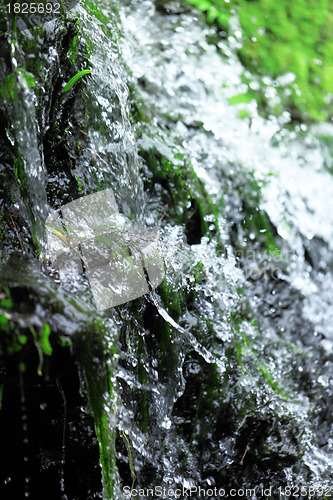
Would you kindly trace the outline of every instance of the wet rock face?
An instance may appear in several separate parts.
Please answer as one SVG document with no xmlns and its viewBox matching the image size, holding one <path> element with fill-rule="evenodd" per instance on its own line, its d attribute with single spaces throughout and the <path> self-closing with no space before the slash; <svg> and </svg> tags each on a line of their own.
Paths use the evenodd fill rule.
<svg viewBox="0 0 333 500">
<path fill-rule="evenodd" d="M 310 440 L 319 452 L 327 479 L 331 468 L 324 459 L 330 446 L 330 432 L 324 424 L 319 433 L 306 420 L 321 421 L 325 405 L 319 395 L 331 391 L 323 380 L 326 389 L 316 391 L 319 381 L 316 372 L 326 373 L 331 357 L 330 327 L 328 319 L 327 292 L 331 275 L 327 270 L 329 256 L 311 263 L 310 258 L 319 249 L 322 256 L 326 244 L 318 246 L 318 236 L 326 227 L 326 242 L 332 241 L 332 218 L 328 223 L 323 211 L 330 196 L 324 195 L 322 204 L 312 205 L 319 179 L 332 190 L 332 178 L 326 175 L 327 165 L 310 130 L 304 142 L 295 131 L 286 131 L 283 122 L 262 120 L 252 105 L 240 105 L 238 110 L 227 105 L 228 98 L 243 91 L 243 71 L 236 56 L 239 46 L 235 32 L 229 45 L 219 38 L 219 49 L 228 56 L 224 64 L 208 41 L 215 40 L 213 30 L 203 31 L 195 12 L 190 22 L 188 8 L 173 2 L 147 2 L 140 10 L 129 7 L 120 11 L 125 33 L 122 46 L 133 73 L 132 84 L 142 101 L 139 135 L 140 154 L 148 167 L 144 172 L 152 208 L 164 222 L 169 241 L 173 241 L 168 224 L 182 223 L 186 226 L 187 248 L 182 233 L 171 259 L 177 273 L 185 277 L 184 261 L 200 256 L 201 271 L 193 263 L 191 270 L 194 285 L 170 275 L 169 288 L 178 292 L 177 308 L 171 292 L 164 303 L 188 332 L 182 364 L 183 392 L 175 397 L 167 441 L 173 443 L 173 453 L 167 454 L 169 463 L 161 465 L 161 472 L 172 484 L 177 474 L 169 472 L 173 465 L 184 482 L 189 476 L 199 483 L 211 475 L 217 485 L 243 484 L 257 485 L 261 482 L 301 484 L 305 477 L 312 482 L 319 475 L 316 460 L 309 459 L 308 444 Z M 190 331 L 221 363 L 215 374 L 203 352 L 192 350 Z M 201 198 L 210 199 L 211 204 L 196 206 L 194 193 L 201 192 L 191 179 L 186 161 L 190 162 L 206 193 Z M 231 276 L 239 284 L 232 303 L 223 298 L 223 290 L 232 289 Z M 216 228 L 220 237 L 214 258 L 210 259 L 208 237 L 214 240 Z M 238 268 L 243 278 L 228 273 L 230 260 L 222 258 L 228 254 L 228 244 L 235 261 L 231 266 L 234 272 Z M 311 290 L 322 290 L 323 303 L 321 309 Z M 311 144 L 311 160 L 305 160 L 303 146 Z M 182 444 L 177 446 L 171 436 L 173 431 Z M 178 192 L 184 193 L 185 204 L 179 203 Z M 324 446 L 319 445 L 322 432 L 326 435 Z M 152 119 L 159 124 L 158 130 L 149 124 Z M 251 119 L 239 120 L 238 112 Z M 324 222 L 314 227 L 315 217 Z M 165 439 L 161 429 L 160 444 Z"/>
<path fill-rule="evenodd" d="M 1 270 L 0 320 L 1 324 L 1 340 L 0 344 L 1 362 L 1 400 L 0 423 L 2 443 L 1 456 L 2 463 L 0 489 L 2 498 L 44 498 L 46 490 L 51 498 L 102 498 L 102 485 L 98 445 L 94 425 L 94 419 L 88 403 L 88 398 L 79 367 L 81 356 L 77 343 L 73 347 L 73 335 L 78 332 L 81 338 L 92 334 L 87 331 L 86 316 L 77 312 L 77 306 L 71 307 L 67 300 L 57 294 L 57 286 L 44 276 L 39 265 L 34 264 L 26 257 L 11 258 Z"/>
<path fill-rule="evenodd" d="M 1 6 L 0 31 L 0 35 L 4 34 L 13 24 L 15 20 L 16 27 L 15 28 L 17 32 L 24 32 L 31 31 L 42 26 L 51 21 L 56 19 L 60 19 L 64 13 L 73 9 L 78 4 L 77 0 L 69 0 L 58 2 L 51 0 L 47 2 L 39 2 L 31 6 L 29 3 L 26 7 L 12 0 L 8 3 Z"/>
<path fill-rule="evenodd" d="M 89 408 L 87 393 L 79 367 L 80 353 L 72 345 L 74 333 L 86 334 L 89 322 L 87 314 L 58 295 L 57 277 L 38 261 L 38 255 L 43 247 L 44 233 L 43 223 L 50 205 L 56 207 L 79 195 L 77 180 L 70 170 L 74 160 L 70 158 L 71 141 L 66 141 L 65 129 L 69 127 L 70 116 L 74 120 L 77 93 L 61 101 L 61 85 L 71 67 L 66 55 L 72 50 L 77 30 L 75 23 L 65 21 L 47 32 L 36 33 L 18 33 L 14 37 L 8 21 L 7 34 L 1 36 L 1 130 L 0 134 L 1 150 L 0 174 L 1 178 L 1 241 L 0 316 L 1 400 L 0 423 L 2 443 L 0 493 L 2 498 L 102 498 L 102 482 L 99 453 L 92 412 Z"/>
<path fill-rule="evenodd" d="M 25 496 L 38 499 L 45 497 L 45 491 L 51 499 L 70 498 L 77 499 L 84 498 L 102 498 L 101 491 L 102 487 L 98 445 L 95 434 L 93 417 L 80 409 L 88 404 L 80 391 L 80 382 L 78 377 L 77 368 L 69 348 L 54 347 L 51 360 L 45 360 L 43 378 L 37 374 L 38 354 L 35 346 L 31 340 L 24 346 L 27 359 L 21 355 L 13 355 L 2 363 L 2 405 L 0 419 L 2 434 L 1 460 L 3 465 L 1 469 L 1 495 L 5 498 L 21 498 Z M 18 364 L 25 362 L 26 369 L 21 374 L 18 370 Z"/>
</svg>

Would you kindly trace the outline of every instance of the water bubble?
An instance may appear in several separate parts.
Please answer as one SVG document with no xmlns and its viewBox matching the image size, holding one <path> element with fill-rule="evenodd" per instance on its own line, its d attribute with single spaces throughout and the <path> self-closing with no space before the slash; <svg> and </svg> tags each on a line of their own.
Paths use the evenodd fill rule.
<svg viewBox="0 0 333 500">
<path fill-rule="evenodd" d="M 171 428 L 172 423 L 170 419 L 166 416 L 163 421 L 161 425 L 162 425 L 162 427 L 168 430 Z"/>
</svg>

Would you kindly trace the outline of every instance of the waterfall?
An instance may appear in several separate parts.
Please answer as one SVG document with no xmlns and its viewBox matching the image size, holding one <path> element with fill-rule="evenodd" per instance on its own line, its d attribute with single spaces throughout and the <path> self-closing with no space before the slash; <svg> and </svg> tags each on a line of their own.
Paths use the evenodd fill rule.
<svg viewBox="0 0 333 500">
<path fill-rule="evenodd" d="M 1 37 L 0 169 L 1 245 L 0 267 L 1 387 L 0 421 L 3 442 L 0 492 L 6 497 L 70 499 L 97 498 L 124 500 L 132 495 L 147 498 L 198 497 L 200 488 L 215 499 L 232 494 L 261 499 L 268 488 L 272 498 L 287 496 L 303 488 L 315 498 L 330 491 L 332 472 L 332 304 L 333 190 L 332 161 L 333 125 L 294 122 L 288 110 L 279 115 L 265 115 L 256 100 L 236 101 L 256 81 L 238 58 L 242 40 L 237 13 L 231 19 L 229 37 L 219 37 L 215 26 L 208 27 L 200 13 L 184 2 L 84 0 L 59 18 L 33 29 L 16 32 L 9 24 Z M 156 230 L 165 274 L 163 282 L 138 299 L 98 312 L 80 246 L 71 254 L 68 270 L 53 266 L 44 221 L 57 210 L 59 242 L 67 244 L 72 235 L 65 225 L 65 206 L 81 197 L 112 189 L 114 195 L 109 208 L 117 207 L 128 224 Z M 267 77 L 266 91 L 274 101 L 284 105 L 274 82 Z M 82 69 L 91 69 L 64 93 L 65 84 Z M 127 242 L 120 230 L 109 237 L 120 248 Z M 104 247 L 95 247 L 96 258 L 105 259 Z"/>
</svg>

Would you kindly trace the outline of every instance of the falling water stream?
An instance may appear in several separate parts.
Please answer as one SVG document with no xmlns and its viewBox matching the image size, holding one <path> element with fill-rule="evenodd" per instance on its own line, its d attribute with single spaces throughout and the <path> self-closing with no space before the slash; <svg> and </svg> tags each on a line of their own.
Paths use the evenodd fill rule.
<svg viewBox="0 0 333 500">
<path fill-rule="evenodd" d="M 86 498 L 125 499 L 133 481 L 134 488 L 166 488 L 164 498 L 171 498 L 176 488 L 223 488 L 226 492 L 249 489 L 248 498 L 265 498 L 261 489 L 273 487 L 270 498 L 290 498 L 287 488 L 313 487 L 313 499 L 332 496 L 333 455 L 332 408 L 333 340 L 333 229 L 332 124 L 294 124 L 287 110 L 279 117 L 264 115 L 255 101 L 232 105 L 229 98 L 247 91 L 242 76 L 249 74 L 236 56 L 243 37 L 235 14 L 227 39 L 218 38 L 215 28 L 209 28 L 195 9 L 178 1 L 162 2 L 125 0 L 118 2 L 80 2 L 65 20 L 49 21 L 41 31 L 19 33 L 16 40 L 5 39 L 11 59 L 1 57 L 3 74 L 21 66 L 36 77 L 33 87 L 23 72 L 17 72 L 14 97 L 1 104 L 1 115 L 6 121 L 1 167 L 4 213 L 10 213 L 17 225 L 5 223 L 11 238 L 3 239 L 1 259 L 2 290 L 9 289 L 15 305 L 8 309 L 1 305 L 1 312 L 25 334 L 48 327 L 76 352 L 92 349 L 78 356 L 82 415 L 93 415 L 104 477 L 104 492 L 89 490 Z M 133 221 L 157 227 L 165 269 L 165 283 L 143 298 L 97 314 L 86 276 L 58 274 L 50 264 L 44 232 L 45 219 L 51 211 L 76 198 L 112 187 L 120 211 Z M 72 437 L 70 398 L 58 373 L 54 390 L 65 413 L 64 448 L 56 458 L 43 455 L 42 465 L 45 471 L 59 466 L 62 485 L 58 498 L 79 499 L 66 468 L 66 434 Z M 92 71 L 71 92 L 60 94 L 76 56 L 81 69 L 89 67 Z M 277 103 L 280 97 L 274 81 L 267 78 L 266 97 Z M 79 433 L 83 441 L 93 434 L 91 425 Z M 39 498 L 34 489 L 25 486 L 26 497 Z M 26 409 L 29 392 L 20 383 Z M 142 494 L 142 498 L 159 498 L 157 491 Z M 12 481 L 6 469 L 5 486 Z M 21 160 L 13 166 L 12 155 Z"/>
</svg>

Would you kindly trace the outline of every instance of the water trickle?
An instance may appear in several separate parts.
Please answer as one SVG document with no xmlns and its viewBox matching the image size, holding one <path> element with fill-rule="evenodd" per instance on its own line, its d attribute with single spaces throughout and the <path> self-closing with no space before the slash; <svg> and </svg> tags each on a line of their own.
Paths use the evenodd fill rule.
<svg viewBox="0 0 333 500">
<path fill-rule="evenodd" d="M 322 348 L 326 348 L 331 328 L 329 311 L 332 307 L 332 270 L 327 267 L 332 241 L 333 219 L 329 205 L 333 192 L 333 180 L 327 169 L 327 149 L 306 126 L 301 126 L 302 135 L 286 128 L 291 116 L 286 113 L 279 118 L 264 119 L 259 115 L 255 101 L 239 106 L 230 106 L 228 98 L 247 90 L 242 88 L 243 69 L 236 56 L 238 34 L 226 43 L 227 58 L 223 59 L 205 37 L 212 33 L 198 21 L 194 13 L 178 14 L 183 11 L 177 2 L 165 11 L 157 10 L 152 2 L 146 1 L 138 10 L 129 2 L 120 11 L 122 26 L 121 52 L 132 73 L 143 108 L 151 125 L 142 124 L 139 134 L 139 149 L 155 148 L 176 166 L 179 157 L 187 157 L 216 205 L 224 198 L 224 216 L 218 216 L 220 236 L 228 252 L 228 257 L 216 257 L 216 247 L 205 237 L 190 250 L 174 227 L 164 224 L 162 232 L 168 284 L 171 290 L 191 289 L 191 271 L 198 262 L 203 265 L 204 281 L 195 284 L 196 312 L 187 312 L 176 324 L 163 307 L 158 311 L 166 321 L 180 332 L 179 323 L 188 326 L 183 334 L 182 352 L 189 346 L 209 363 L 221 364 L 221 372 L 229 371 L 234 362 L 225 358 L 226 342 L 235 342 L 230 312 L 239 309 L 242 299 L 237 290 L 243 288 L 253 309 L 247 313 L 249 319 L 241 323 L 249 363 L 259 363 L 259 369 L 274 390 L 284 398 L 276 405 L 273 394 L 266 395 L 269 407 L 296 417 L 300 426 L 305 425 L 307 410 L 300 411 L 300 402 L 309 409 L 306 392 L 292 397 L 284 379 L 289 371 L 282 358 L 289 359 L 287 342 L 298 343 L 297 336 L 303 334 L 299 321 L 309 321 L 322 336 Z M 191 343 L 190 329 L 201 323 L 197 316 L 211 320 L 216 337 L 224 341 L 223 348 L 211 347 L 207 358 L 201 342 Z M 260 213 L 261 227 L 256 221 L 258 210 L 265 211 L 277 231 L 280 249 L 274 258 L 273 248 L 262 249 L 262 242 L 268 239 L 271 229 Z M 238 382 L 250 397 L 258 393 L 255 373 L 244 372 Z M 293 288 L 305 297 L 292 307 L 290 295 Z M 280 351 L 270 360 L 260 361 L 274 344 Z M 333 466 L 327 454 L 322 467 L 327 473 Z M 256 206 L 244 212 L 244 196 Z M 317 252 L 315 266 L 308 258 L 309 252 Z M 239 108 L 246 110 L 248 118 L 239 119 Z M 255 325 L 258 320 L 265 332 L 260 334 Z M 313 443 L 314 436 L 308 427 L 307 438 Z M 198 367 L 186 370 L 188 374 L 200 372 Z M 269 301 L 275 294 L 279 289 L 279 300 Z M 272 87 L 273 98 L 278 99 L 277 91 Z M 235 261 L 235 246 L 240 249 Z M 310 337 L 309 341 L 313 349 L 315 340 Z M 242 262 L 242 272 L 236 264 Z"/>
</svg>

